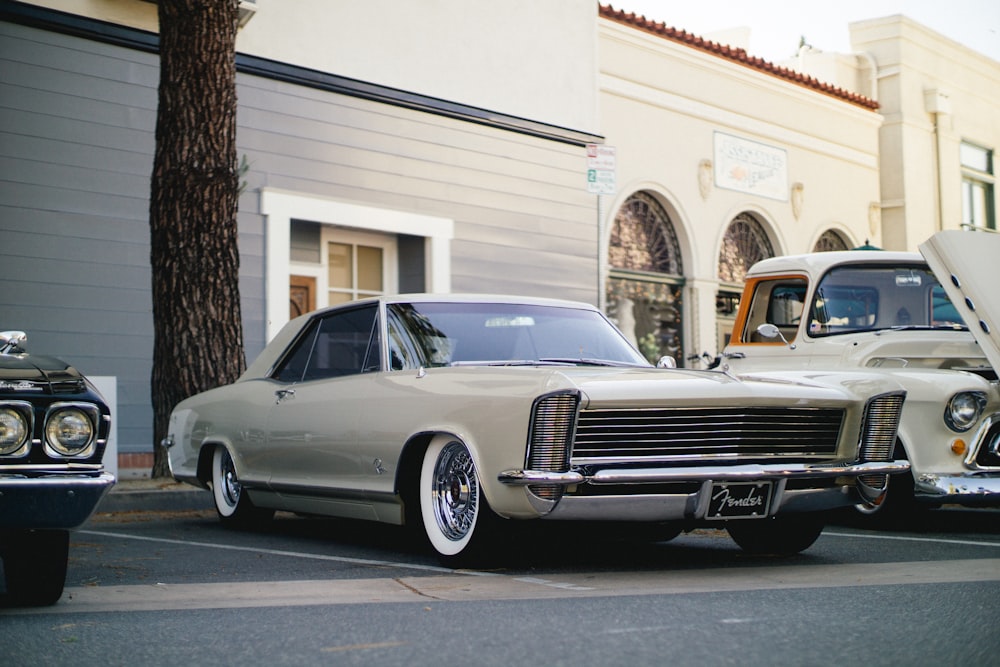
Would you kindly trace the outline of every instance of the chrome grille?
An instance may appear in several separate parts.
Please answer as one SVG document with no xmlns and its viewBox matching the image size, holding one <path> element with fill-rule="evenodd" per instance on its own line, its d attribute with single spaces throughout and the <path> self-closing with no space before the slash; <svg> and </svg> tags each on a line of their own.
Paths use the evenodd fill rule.
<svg viewBox="0 0 1000 667">
<path fill-rule="evenodd" d="M 892 459 L 898 425 L 905 396 L 905 392 L 897 392 L 879 395 L 873 398 L 866 405 L 864 421 L 861 436 L 860 457 L 861 461 L 887 461 Z"/>
<path fill-rule="evenodd" d="M 679 459 L 700 456 L 752 458 L 758 456 L 830 456 L 836 453 L 844 412 L 841 408 L 793 408 L 777 406 L 750 406 L 729 408 L 588 409 L 581 411 L 573 449 L 573 463 L 578 464 L 609 460 L 634 461 Z"/>
<path fill-rule="evenodd" d="M 563 472 L 568 470 L 568 455 L 579 398 L 577 393 L 558 393 L 539 398 L 534 405 L 529 433 L 528 451 L 526 465 L 527 469 L 532 470 Z M 561 496 L 564 487 L 554 485 L 533 485 L 528 488 L 539 497 L 553 500 Z"/>
</svg>

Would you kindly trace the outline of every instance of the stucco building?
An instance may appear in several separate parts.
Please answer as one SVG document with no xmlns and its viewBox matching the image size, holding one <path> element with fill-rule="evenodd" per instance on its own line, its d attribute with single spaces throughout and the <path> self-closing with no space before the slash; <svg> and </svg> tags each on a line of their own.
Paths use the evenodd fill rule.
<svg viewBox="0 0 1000 667">
<path fill-rule="evenodd" d="M 826 53 L 805 49 L 787 65 L 858 92 L 875 96 L 884 119 L 879 132 L 880 177 L 883 236 L 887 249 L 912 250 L 935 231 L 963 226 L 997 230 L 994 153 L 1000 142 L 1000 64 L 906 17 L 897 15 L 852 23 L 849 27 L 853 54 Z"/>
<path fill-rule="evenodd" d="M 729 335 L 745 271 L 756 260 L 779 254 L 881 243 L 878 142 L 881 117 L 872 99 L 748 56 L 744 50 L 713 43 L 680 30 L 605 6 L 600 9 L 599 39 L 601 127 L 607 144 L 617 147 L 618 193 L 602 206 L 602 255 L 606 257 L 606 309 L 643 349 L 683 357 L 721 350 Z"/>
</svg>

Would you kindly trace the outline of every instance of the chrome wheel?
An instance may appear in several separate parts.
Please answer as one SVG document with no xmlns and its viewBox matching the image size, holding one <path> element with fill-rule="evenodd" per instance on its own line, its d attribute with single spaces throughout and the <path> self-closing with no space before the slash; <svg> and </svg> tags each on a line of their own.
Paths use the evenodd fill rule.
<svg viewBox="0 0 1000 667">
<path fill-rule="evenodd" d="M 474 528 L 478 506 L 478 482 L 474 465 L 467 449 L 459 443 L 451 442 L 443 448 L 437 457 L 431 482 L 431 500 L 438 529 L 449 540 L 458 541 L 469 535 Z"/>
<path fill-rule="evenodd" d="M 217 512 L 221 520 L 231 526 L 239 528 L 249 528 L 270 519 L 274 515 L 274 510 L 257 508 L 246 494 L 237 474 L 236 468 L 231 455 L 225 447 L 219 446 L 213 451 L 212 466 L 212 490 Z"/>
<path fill-rule="evenodd" d="M 217 447 L 213 455 L 213 493 L 217 510 L 221 517 L 231 517 L 236 511 L 240 501 L 242 486 L 237 477 L 235 467 L 231 456 L 225 447 Z"/>
<path fill-rule="evenodd" d="M 492 511 L 482 495 L 477 470 L 470 451 L 465 444 L 448 436 L 437 436 L 430 443 L 424 455 L 419 484 L 419 506 L 424 534 L 444 564 L 454 567 L 467 566 L 475 562 L 477 552 L 488 536 L 483 533 L 484 523 Z"/>
</svg>

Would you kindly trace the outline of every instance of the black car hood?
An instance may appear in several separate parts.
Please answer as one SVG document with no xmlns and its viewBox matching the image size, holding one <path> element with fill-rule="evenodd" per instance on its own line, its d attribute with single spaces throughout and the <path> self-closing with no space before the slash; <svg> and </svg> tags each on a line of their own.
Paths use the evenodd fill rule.
<svg viewBox="0 0 1000 667">
<path fill-rule="evenodd" d="M 49 389 L 53 391 L 69 391 L 83 389 L 85 385 L 83 375 L 73 367 L 57 358 L 40 355 L 18 354 L 0 354 L 0 394 L 37 392 Z"/>
</svg>

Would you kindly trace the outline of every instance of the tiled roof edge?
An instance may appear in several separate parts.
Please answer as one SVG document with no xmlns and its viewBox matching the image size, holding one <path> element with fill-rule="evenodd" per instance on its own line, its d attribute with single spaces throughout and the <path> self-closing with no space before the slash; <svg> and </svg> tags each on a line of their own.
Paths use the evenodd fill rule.
<svg viewBox="0 0 1000 667">
<path fill-rule="evenodd" d="M 616 9 L 610 5 L 599 4 L 599 16 L 653 35 L 689 46 L 804 87 L 817 91 L 869 110 L 876 111 L 879 107 L 878 102 L 866 97 L 827 83 L 822 82 L 815 78 L 787 68 L 778 66 L 759 57 L 750 56 L 744 49 L 717 43 L 679 29 L 647 19 L 641 15 Z"/>
</svg>

